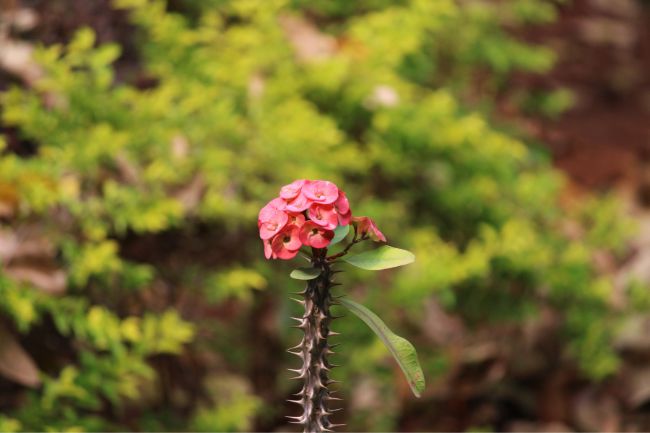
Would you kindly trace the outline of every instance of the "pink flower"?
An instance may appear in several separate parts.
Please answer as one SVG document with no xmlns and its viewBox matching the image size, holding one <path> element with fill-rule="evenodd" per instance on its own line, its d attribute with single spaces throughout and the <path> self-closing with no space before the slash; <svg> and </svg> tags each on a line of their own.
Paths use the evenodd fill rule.
<svg viewBox="0 0 650 433">
<path fill-rule="evenodd" d="M 310 200 L 315 203 L 328 204 L 334 203 L 337 199 L 339 195 L 339 191 L 336 185 L 331 182 L 318 180 L 316 181 L 307 182 L 302 189 L 302 193 Z"/>
<path fill-rule="evenodd" d="M 338 221 L 339 225 L 344 226 L 349 225 L 351 220 L 351 211 L 349 211 L 345 214 L 339 214 L 338 217 Z"/>
<path fill-rule="evenodd" d="M 368 217 L 362 216 L 360 217 L 351 217 L 352 222 L 356 225 L 357 229 L 357 233 L 361 235 L 368 235 L 373 241 L 380 242 L 388 242 L 383 234 L 377 227 L 373 220 Z"/>
<path fill-rule="evenodd" d="M 263 240 L 264 250 L 264 252 L 266 259 L 277 258 L 277 257 L 273 252 L 270 239 L 265 239 L 267 240 Z"/>
<path fill-rule="evenodd" d="M 278 233 L 288 222 L 288 216 L 284 211 L 279 209 L 276 207 L 279 203 L 274 199 L 261 209 L 258 216 L 258 225 L 260 232 L 260 237 L 263 239 L 269 239 Z"/>
<path fill-rule="evenodd" d="M 334 205 L 336 209 L 339 214 L 346 214 L 350 212 L 350 209 L 349 202 L 346 195 L 343 191 L 339 190 L 339 194 L 337 199 L 334 204 Z"/>
<path fill-rule="evenodd" d="M 288 201 L 293 199 L 298 196 L 303 186 L 307 181 L 303 179 L 297 180 L 289 184 L 282 187 L 279 194 L 281 198 Z"/>
<path fill-rule="evenodd" d="M 268 203 L 268 207 L 269 206 L 273 207 L 279 210 L 285 210 L 287 206 L 287 205 L 286 201 L 278 197 L 276 197 Z"/>
<path fill-rule="evenodd" d="M 346 195 L 343 191 L 339 191 L 339 195 L 337 199 L 334 204 L 335 209 L 338 213 L 338 221 L 339 225 L 344 226 L 350 224 L 351 215 L 351 211 L 348 200 Z"/>
<path fill-rule="evenodd" d="M 271 243 L 271 247 L 272 253 L 275 257 L 286 260 L 291 259 L 297 255 L 298 251 L 302 245 L 299 234 L 300 234 L 300 227 L 293 225 L 287 225 L 274 237 Z"/>
<path fill-rule="evenodd" d="M 358 233 L 378 241 L 386 240 L 373 221 L 366 217 L 353 218 L 348 199 L 345 193 L 330 181 L 299 179 L 282 187 L 278 196 L 266 204 L 260 211 L 258 217 L 258 225 L 260 236 L 263 242 L 265 258 L 270 259 L 292 259 L 303 245 L 315 248 L 326 248 L 334 236 L 334 229 L 340 225 L 348 225 L 352 222 L 356 225 Z"/>
<path fill-rule="evenodd" d="M 286 206 L 286 202 L 279 198 L 275 198 L 266 204 L 260 211 L 258 215 L 258 226 L 260 221 L 267 221 L 273 217 L 277 210 L 285 210 Z"/>
<path fill-rule="evenodd" d="M 312 205 L 312 201 L 307 198 L 302 190 L 296 197 L 287 203 L 286 210 L 293 212 L 298 212 L 296 213 L 302 212 L 308 209 Z"/>
<path fill-rule="evenodd" d="M 301 227 L 305 222 L 305 216 L 301 213 L 288 213 L 288 224 L 297 225 L 295 226 Z"/>
<path fill-rule="evenodd" d="M 333 206 L 329 205 L 322 205 L 314 203 L 308 210 L 308 215 L 311 220 L 318 225 L 319 225 L 328 230 L 333 230 L 337 227 L 338 223 L 338 215 L 336 211 Z"/>
<path fill-rule="evenodd" d="M 307 221 L 305 223 L 300 231 L 300 241 L 304 244 L 316 248 L 323 248 L 327 247 L 334 236 L 334 231 L 326 229 L 312 221 Z"/>
</svg>

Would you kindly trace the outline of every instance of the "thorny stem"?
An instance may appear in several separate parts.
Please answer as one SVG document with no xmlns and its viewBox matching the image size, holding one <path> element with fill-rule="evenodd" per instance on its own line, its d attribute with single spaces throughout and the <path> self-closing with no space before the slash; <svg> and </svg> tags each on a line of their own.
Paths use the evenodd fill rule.
<svg viewBox="0 0 650 433">
<path fill-rule="evenodd" d="M 288 417 L 295 423 L 303 425 L 305 433 L 311 433 L 330 432 L 336 425 L 331 423 L 329 419 L 331 412 L 328 408 L 328 401 L 337 399 L 330 395 L 327 386 L 335 381 L 329 379 L 328 373 L 332 366 L 327 359 L 328 355 L 333 353 L 328 342 L 328 337 L 333 334 L 329 329 L 330 322 L 333 318 L 330 312 L 330 307 L 332 303 L 331 289 L 334 284 L 332 280 L 333 273 L 326 256 L 327 249 L 313 249 L 313 254 L 311 262 L 313 267 L 322 271 L 318 277 L 308 282 L 307 286 L 303 292 L 304 300 L 299 301 L 304 307 L 304 315 L 300 318 L 293 318 L 299 322 L 298 327 L 304 331 L 304 336 L 301 342 L 289 351 L 302 359 L 303 363 L 301 369 L 291 370 L 297 374 L 296 379 L 302 379 L 304 384 L 300 392 L 295 394 L 299 399 L 289 401 L 302 405 L 303 415 L 295 417 Z"/>
</svg>

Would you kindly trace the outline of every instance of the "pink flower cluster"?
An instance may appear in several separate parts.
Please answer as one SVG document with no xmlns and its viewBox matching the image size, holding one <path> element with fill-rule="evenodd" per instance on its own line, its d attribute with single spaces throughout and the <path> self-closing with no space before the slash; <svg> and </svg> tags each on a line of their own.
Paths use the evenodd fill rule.
<svg viewBox="0 0 650 433">
<path fill-rule="evenodd" d="M 334 236 L 334 229 L 339 225 L 344 226 L 352 222 L 357 225 L 358 233 L 367 234 L 371 239 L 385 241 L 385 238 L 368 217 L 352 217 L 348 200 L 344 192 L 331 182 L 319 180 L 312 181 L 302 179 L 282 187 L 278 197 L 272 200 L 259 211 L 258 224 L 260 237 L 263 241 L 266 258 L 292 259 L 301 247 L 326 248 Z"/>
</svg>

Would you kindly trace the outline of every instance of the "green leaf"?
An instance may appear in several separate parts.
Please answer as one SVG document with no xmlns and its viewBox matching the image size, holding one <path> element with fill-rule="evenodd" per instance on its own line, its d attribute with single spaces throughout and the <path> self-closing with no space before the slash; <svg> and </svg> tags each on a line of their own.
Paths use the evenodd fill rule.
<svg viewBox="0 0 650 433">
<path fill-rule="evenodd" d="M 290 277 L 299 280 L 311 280 L 316 278 L 320 275 L 321 271 L 320 269 L 309 267 L 302 267 L 293 270 L 290 274 Z"/>
<path fill-rule="evenodd" d="M 418 360 L 416 351 L 413 345 L 405 339 L 393 333 L 377 315 L 362 305 L 350 300 L 343 298 L 338 301 L 362 320 L 376 333 L 392 354 L 405 375 L 414 395 L 419 398 L 425 387 L 425 382 L 424 375 Z"/>
<path fill-rule="evenodd" d="M 338 243 L 344 239 L 348 234 L 350 229 L 349 225 L 342 226 L 338 225 L 334 231 L 334 236 L 332 240 L 331 241 L 329 246 L 332 246 Z"/>
<path fill-rule="evenodd" d="M 406 250 L 400 249 L 385 245 L 379 248 L 373 250 L 350 256 L 344 256 L 343 260 L 348 263 L 363 269 L 370 270 L 379 270 L 397 267 L 412 263 L 415 259 L 414 254 Z"/>
</svg>

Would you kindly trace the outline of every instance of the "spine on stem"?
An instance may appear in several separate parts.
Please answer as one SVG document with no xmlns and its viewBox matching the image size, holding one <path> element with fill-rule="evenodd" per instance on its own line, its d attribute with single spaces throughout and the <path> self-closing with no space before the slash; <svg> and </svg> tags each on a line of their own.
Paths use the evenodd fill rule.
<svg viewBox="0 0 650 433">
<path fill-rule="evenodd" d="M 328 355 L 334 353 L 328 341 L 328 337 L 333 334 L 329 328 L 332 317 L 329 309 L 332 304 L 331 288 L 335 285 L 332 280 L 333 273 L 326 259 L 326 249 L 319 250 L 315 249 L 311 265 L 320 270 L 320 275 L 315 279 L 308 281 L 307 286 L 303 292 L 303 300 L 298 300 L 304 307 L 304 315 L 300 318 L 293 318 L 300 323 L 296 326 L 304 331 L 304 335 L 301 342 L 289 351 L 301 358 L 303 363 L 301 368 L 289 370 L 298 374 L 295 378 L 303 381 L 303 388 L 295 395 L 299 398 L 290 401 L 302 406 L 303 412 L 301 416 L 290 417 L 294 423 L 303 425 L 305 433 L 322 432 L 330 432 L 335 425 L 330 422 L 329 417 L 332 411 L 327 408 L 330 400 L 338 400 L 331 396 L 328 385 L 334 381 L 329 379 L 329 372 L 332 367 L 328 360 Z"/>
</svg>

